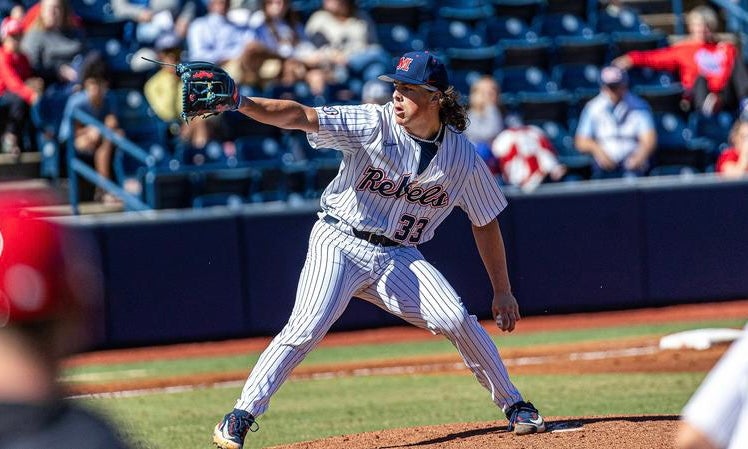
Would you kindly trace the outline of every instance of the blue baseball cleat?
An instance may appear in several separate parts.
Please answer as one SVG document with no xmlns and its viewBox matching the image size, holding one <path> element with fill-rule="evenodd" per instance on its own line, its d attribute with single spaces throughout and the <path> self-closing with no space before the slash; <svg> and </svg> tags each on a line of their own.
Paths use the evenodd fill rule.
<svg viewBox="0 0 748 449">
<path fill-rule="evenodd" d="M 216 425 L 213 434 L 213 441 L 216 446 L 221 449 L 243 449 L 244 439 L 248 431 L 257 431 L 258 427 L 253 416 L 244 410 L 234 409 L 233 411 L 225 415 L 221 422 Z"/>
<path fill-rule="evenodd" d="M 509 420 L 508 431 L 513 432 L 517 435 L 522 435 L 545 432 L 546 428 L 544 420 L 535 407 L 529 402 L 519 401 L 507 409 L 505 413 L 508 420 Z"/>
</svg>

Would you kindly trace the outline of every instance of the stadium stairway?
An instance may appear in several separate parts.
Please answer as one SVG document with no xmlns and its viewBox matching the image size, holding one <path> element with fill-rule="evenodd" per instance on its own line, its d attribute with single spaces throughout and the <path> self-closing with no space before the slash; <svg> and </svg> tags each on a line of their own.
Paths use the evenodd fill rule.
<svg viewBox="0 0 748 449">
<path fill-rule="evenodd" d="M 73 211 L 68 201 L 67 179 L 61 179 L 58 183 L 54 183 L 47 179 L 39 177 L 41 156 L 38 152 L 24 152 L 19 160 L 8 154 L 0 154 L 0 192 L 32 192 L 36 190 L 53 189 L 59 194 L 59 203 L 38 208 L 38 210 L 57 216 L 73 215 Z M 80 214 L 99 214 L 120 212 L 124 209 L 121 204 L 107 204 L 96 202 L 82 202 L 80 206 Z"/>
</svg>

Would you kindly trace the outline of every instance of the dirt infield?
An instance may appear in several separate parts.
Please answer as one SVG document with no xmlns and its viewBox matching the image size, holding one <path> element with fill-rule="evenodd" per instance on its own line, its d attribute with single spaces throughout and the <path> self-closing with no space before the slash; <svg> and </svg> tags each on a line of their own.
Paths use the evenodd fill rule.
<svg viewBox="0 0 748 449">
<path fill-rule="evenodd" d="M 505 422 L 469 423 L 382 431 L 334 437 L 323 440 L 277 447 L 285 449 L 458 448 L 508 447 L 529 449 L 553 447 L 558 448 L 597 449 L 601 447 L 665 449 L 673 448 L 673 436 L 677 427 L 678 416 L 607 416 L 603 417 L 550 417 L 551 432 L 539 435 L 518 437 L 505 431 Z M 718 345 L 706 350 L 660 350 L 656 338 L 631 338 L 599 342 L 545 345 L 501 350 L 502 356 L 511 374 L 625 372 L 704 372 L 710 369 L 726 349 L 726 345 Z M 729 318 L 748 319 L 748 300 L 719 303 L 700 304 L 631 311 L 573 315 L 529 317 L 520 322 L 516 333 L 684 321 L 700 321 Z M 270 339 L 260 338 L 229 341 L 90 353 L 76 356 L 67 361 L 68 367 L 96 363 L 110 363 L 240 354 L 263 349 Z M 300 366 L 292 375 L 297 378 L 307 378 L 337 376 L 382 375 L 414 373 L 468 372 L 457 355 L 371 361 L 330 365 Z M 247 371 L 203 374 L 170 378 L 147 379 L 69 386 L 70 394 L 111 392 L 180 386 L 204 386 L 226 381 L 244 380 Z M 434 339 L 428 332 L 409 327 L 329 334 L 321 343 L 325 346 L 411 341 Z M 499 333 L 491 323 L 483 323 L 491 334 Z"/>
<path fill-rule="evenodd" d="M 543 449 L 551 448 L 560 449 L 572 448 L 577 449 L 621 448 L 632 449 L 672 449 L 678 416 L 617 416 L 574 418 L 557 418 L 551 417 L 549 421 L 555 429 L 542 434 L 526 436 L 517 436 L 506 431 L 504 423 L 490 422 L 446 425 L 381 431 L 334 437 L 322 440 L 273 447 L 273 449 L 379 449 L 411 448 L 468 449 L 488 448 Z"/>
</svg>

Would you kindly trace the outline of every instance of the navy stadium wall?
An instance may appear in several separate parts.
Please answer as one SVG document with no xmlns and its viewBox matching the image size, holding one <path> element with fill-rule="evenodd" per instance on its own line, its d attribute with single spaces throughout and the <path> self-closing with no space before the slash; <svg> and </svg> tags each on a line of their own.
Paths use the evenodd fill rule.
<svg viewBox="0 0 748 449">
<path fill-rule="evenodd" d="M 708 175 L 687 178 L 667 177 L 630 181 L 616 180 L 544 186 L 530 195 L 507 189 L 510 206 L 500 217 L 513 288 L 525 315 L 551 314 L 657 306 L 707 300 L 725 300 L 748 297 L 748 208 L 744 207 L 748 192 L 748 181 L 721 181 Z M 283 327 L 293 305 L 297 278 L 304 260 L 309 232 L 317 217 L 317 203 L 293 207 L 275 205 L 232 210 L 223 208 L 64 218 L 67 225 L 93 230 L 100 246 L 106 295 L 100 347 L 115 347 L 276 334 Z M 439 228 L 434 239 L 421 247 L 421 251 L 451 282 L 471 312 L 483 319 L 490 317 L 491 287 L 473 240 L 468 219 L 457 209 Z M 354 299 L 332 331 L 386 326 L 401 323 L 399 319 L 363 301 Z"/>
</svg>

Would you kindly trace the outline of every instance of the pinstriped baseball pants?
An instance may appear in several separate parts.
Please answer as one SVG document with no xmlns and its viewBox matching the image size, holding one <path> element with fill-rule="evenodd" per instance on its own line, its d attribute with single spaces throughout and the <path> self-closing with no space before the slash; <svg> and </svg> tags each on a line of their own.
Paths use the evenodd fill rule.
<svg viewBox="0 0 748 449">
<path fill-rule="evenodd" d="M 266 411 L 271 397 L 288 377 L 292 371 L 321 340 L 332 325 L 344 311 L 353 296 L 362 298 L 419 327 L 444 336 L 450 340 L 481 385 L 488 390 L 494 403 L 503 409 L 523 399 L 509 378 L 507 371 L 493 342 L 474 316 L 469 314 L 454 290 L 437 269 L 425 261 L 420 251 L 413 247 L 383 247 L 371 244 L 351 234 L 350 227 L 343 223 L 332 225 L 320 220 L 315 224 L 311 234 L 309 248 L 298 286 L 295 303 L 289 321 L 263 352 L 250 374 L 234 407 L 249 411 L 255 418 Z"/>
</svg>

